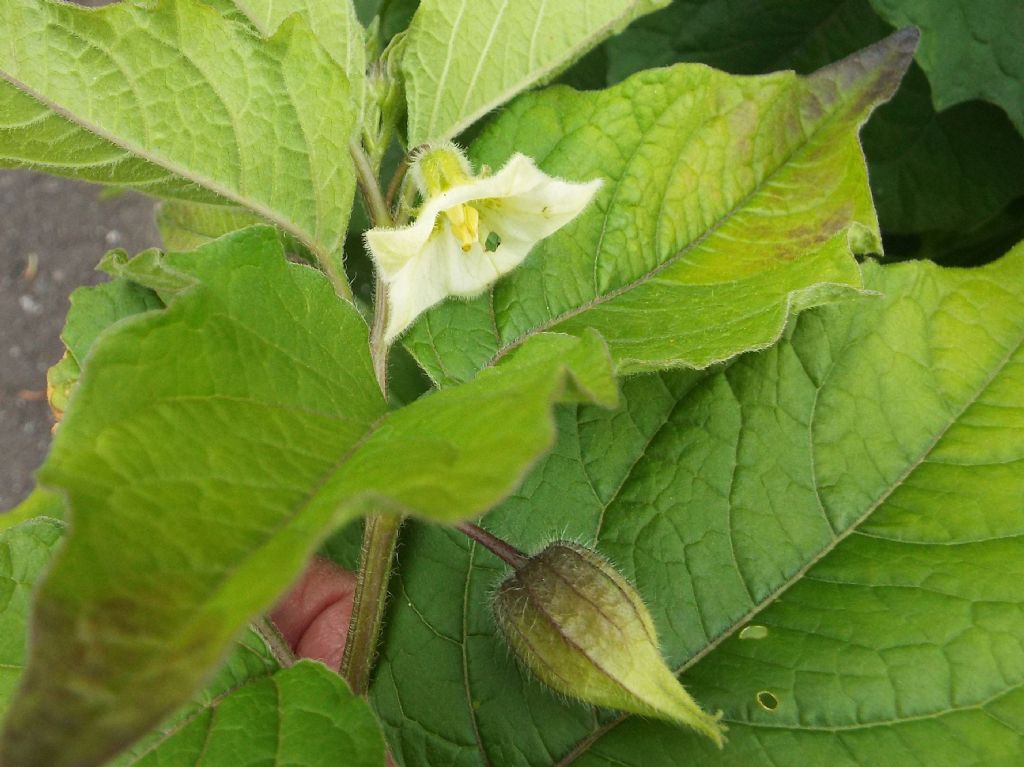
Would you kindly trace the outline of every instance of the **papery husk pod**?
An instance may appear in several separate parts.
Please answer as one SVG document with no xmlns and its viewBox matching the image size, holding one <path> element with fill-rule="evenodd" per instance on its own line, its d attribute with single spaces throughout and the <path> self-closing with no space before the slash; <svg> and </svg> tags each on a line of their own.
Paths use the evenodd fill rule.
<svg viewBox="0 0 1024 767">
<path fill-rule="evenodd" d="M 636 589 L 601 554 L 573 542 L 557 541 L 528 559 L 499 586 L 495 594 L 494 607 L 497 622 L 517 657 L 536 677 L 560 693 L 590 703 L 674 722 L 697 730 L 713 740 L 720 748 L 724 742 L 721 714 L 711 715 L 703 711 L 678 681 L 661 656 L 653 619 Z"/>
</svg>

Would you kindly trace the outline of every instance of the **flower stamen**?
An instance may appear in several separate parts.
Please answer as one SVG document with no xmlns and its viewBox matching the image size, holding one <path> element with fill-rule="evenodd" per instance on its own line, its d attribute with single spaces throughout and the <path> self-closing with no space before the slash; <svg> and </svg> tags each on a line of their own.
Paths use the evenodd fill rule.
<svg viewBox="0 0 1024 767">
<path fill-rule="evenodd" d="M 467 253 L 472 249 L 473 245 L 479 241 L 479 214 L 476 208 L 467 204 L 461 204 L 445 210 L 444 215 L 450 220 L 452 232 L 461 244 L 462 252 Z"/>
</svg>

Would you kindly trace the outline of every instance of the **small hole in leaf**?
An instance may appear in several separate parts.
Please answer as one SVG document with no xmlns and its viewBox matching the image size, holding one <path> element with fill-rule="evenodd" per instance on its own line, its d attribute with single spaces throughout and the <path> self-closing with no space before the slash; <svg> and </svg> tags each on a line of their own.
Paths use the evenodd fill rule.
<svg viewBox="0 0 1024 767">
<path fill-rule="evenodd" d="M 773 712 L 779 707 L 779 699 L 772 693 L 768 691 L 759 691 L 756 696 L 757 703 L 766 711 Z"/>
<path fill-rule="evenodd" d="M 739 632 L 739 638 L 742 640 L 753 640 L 766 638 L 768 634 L 768 628 L 762 625 L 748 625 Z"/>
</svg>

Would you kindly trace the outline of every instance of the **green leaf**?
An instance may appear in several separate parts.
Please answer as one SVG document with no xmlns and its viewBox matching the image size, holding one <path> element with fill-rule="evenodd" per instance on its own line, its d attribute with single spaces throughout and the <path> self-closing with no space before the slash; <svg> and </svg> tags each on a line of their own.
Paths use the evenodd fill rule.
<svg viewBox="0 0 1024 767">
<path fill-rule="evenodd" d="M 205 764 L 244 764 L 301 765 L 312 767 L 336 765 L 341 757 L 346 765 L 382 765 L 384 742 L 367 704 L 353 696 L 339 677 L 321 665 L 304 661 L 282 672 L 258 634 L 248 629 L 205 689 L 129 753 L 111 763 L 110 767 L 193 765 L 203 759 Z M 52 520 L 37 519 L 0 533 L 0 722 L 23 670 L 27 650 L 26 636 L 31 595 L 62 536 L 63 525 Z"/>
<path fill-rule="evenodd" d="M 6 527 L 7 514 L 0 516 L 0 578 L 0 722 L 7 712 L 13 692 L 20 678 L 26 659 L 26 625 L 34 585 L 40 576 L 61 536 L 63 525 L 52 519 L 32 519 L 14 527 Z M 17 514 L 37 501 L 47 504 L 53 496 L 42 495 L 37 491 L 12 513 Z"/>
<path fill-rule="evenodd" d="M 460 0 L 456 4 L 447 0 L 425 0 L 420 3 L 408 29 L 401 60 L 408 104 L 408 145 L 453 138 L 483 116 L 535 84 L 551 78 L 599 42 L 627 25 L 632 19 L 663 6 L 668 0 L 591 0 L 584 9 L 570 3 L 514 2 L 507 0 Z"/>
<path fill-rule="evenodd" d="M 488 611 L 489 595 L 506 568 L 487 551 L 446 531 L 416 526 L 405 537 L 386 643 L 372 696 L 400 764 L 608 766 L 749 765 L 1015 765 L 1024 746 L 1024 597 L 1019 587 L 1024 569 L 1024 242 L 999 262 L 971 270 L 942 269 L 924 262 L 865 268 L 866 285 L 882 295 L 803 313 L 779 345 L 710 372 L 685 371 L 626 379 L 623 409 L 612 414 L 587 407 L 562 410 L 559 443 L 510 500 L 483 519 L 482 525 L 530 552 L 558 535 L 596 544 L 636 584 L 650 607 L 666 655 L 688 690 L 708 710 L 724 710 L 728 741 L 722 752 L 685 731 L 637 718 L 619 718 L 563 702 L 538 686 L 510 660 Z"/>
<path fill-rule="evenodd" d="M 156 215 L 157 225 L 165 247 L 170 250 L 183 251 L 198 248 L 212 240 L 238 230 L 261 223 L 259 218 L 241 208 L 218 205 L 208 205 L 175 201 L 168 201 L 160 204 Z"/>
<path fill-rule="evenodd" d="M 805 79 L 786 73 L 744 79 L 694 65 L 642 73 L 614 88 L 594 94 L 554 88 L 519 99 L 485 131 L 472 150 L 476 159 L 497 168 L 516 150 L 536 158 L 546 173 L 580 179 L 603 177 L 607 182 L 593 204 L 575 222 L 540 244 L 518 270 L 474 302 L 448 302 L 425 314 L 408 337 L 407 346 L 436 381 L 460 381 L 542 329 L 576 334 L 594 327 L 607 339 L 621 373 L 685 366 L 702 367 L 775 342 L 793 310 L 837 299 L 861 287 L 860 272 L 852 254 L 881 250 L 857 130 L 873 107 L 892 93 L 909 61 L 917 37 L 907 30 Z"/>
<path fill-rule="evenodd" d="M 235 642 L 227 657 L 201 690 L 186 704 L 169 716 L 132 748 L 110 763 L 108 767 L 125 767 L 142 763 L 147 758 L 155 757 L 172 758 L 172 754 L 179 759 L 189 757 L 184 763 L 191 766 L 197 763 L 207 731 L 220 717 L 219 706 L 248 685 L 268 679 L 282 668 L 273 657 L 264 639 L 253 628 L 247 628 Z M 258 735 L 254 729 L 247 732 L 254 737 Z"/>
<path fill-rule="evenodd" d="M 183 181 L 207 190 L 199 201 L 228 201 L 245 207 L 296 236 L 321 258 L 340 270 L 340 254 L 354 191 L 354 176 L 347 146 L 357 127 L 362 72 L 346 72 L 297 15 L 289 20 L 269 39 L 261 39 L 246 25 L 232 21 L 197 0 L 162 0 L 150 6 L 122 3 L 93 10 L 61 3 L 13 0 L 0 8 L 0 77 L 34 100 L 2 90 L 20 111 L 14 122 L 23 128 L 0 133 L 1 155 L 34 167 L 189 198 L 179 187 Z M 46 143 L 34 137 L 34 122 L 41 122 Z M 44 147 L 61 135 L 61 143 Z"/>
<path fill-rule="evenodd" d="M 23 501 L 13 508 L 0 513 L 0 533 L 23 522 L 40 517 L 48 517 L 53 519 L 62 520 L 65 515 L 64 502 L 58 494 L 37 487 Z"/>
<path fill-rule="evenodd" d="M 1024 141 L 1003 112 L 989 104 L 974 102 L 938 113 L 933 109 L 929 84 L 920 67 L 913 65 L 894 98 L 875 113 L 862 134 L 873 194 L 883 232 L 908 232 L 941 229 L 954 231 L 975 228 L 1024 192 Z M 738 7 L 729 0 L 682 0 L 635 23 L 623 34 L 608 41 L 608 79 L 614 83 L 643 68 L 685 62 L 702 62 L 734 73 L 753 74 L 789 68 L 805 73 L 857 50 L 891 32 L 891 27 L 874 12 L 868 0 L 801 0 L 757 0 Z"/>
<path fill-rule="evenodd" d="M 212 203 L 223 202 L 220 196 L 201 187 L 94 134 L 90 133 L 0 78 L 0 167 L 32 169 L 92 182 L 131 188 L 144 193 L 162 197 L 200 200 Z"/>
<path fill-rule="evenodd" d="M 324 48 L 348 75 L 361 105 L 366 64 L 364 33 L 351 0 L 231 0 L 265 38 L 273 36 L 290 15 L 297 14 L 301 15 Z"/>
<path fill-rule="evenodd" d="M 940 109 L 973 99 L 987 100 L 1002 107 L 1020 132 L 1024 135 L 1024 47 L 1020 44 L 1024 31 L 1024 6 L 1017 0 L 990 0 L 984 3 L 964 2 L 960 0 L 871 0 L 872 6 L 895 26 L 914 24 L 922 30 L 922 42 L 916 58 L 931 80 L 936 108 Z"/>
<path fill-rule="evenodd" d="M 324 491 L 354 498 L 369 511 L 382 509 L 452 522 L 483 512 L 518 486 L 524 470 L 555 441 L 555 425 L 549 411 L 552 401 L 592 401 L 609 408 L 617 403 L 617 390 L 605 344 L 596 333 L 587 333 L 581 339 L 555 334 L 540 335 L 501 366 L 485 370 L 469 383 L 424 397 L 399 410 L 354 450 L 336 488 L 328 484 Z"/>
<path fill-rule="evenodd" d="M 223 699 L 213 698 L 207 705 L 199 706 L 184 720 L 148 748 L 114 761 L 110 767 L 164 767 L 168 765 L 192 766 L 197 764 L 224 765 L 257 764 L 279 767 L 335 767 L 340 764 L 353 767 L 380 767 L 384 762 L 383 738 L 367 703 L 352 694 L 339 676 L 319 663 L 301 661 L 294 666 L 233 690 Z"/>
<path fill-rule="evenodd" d="M 290 586 L 322 538 L 367 508 L 390 509 L 451 522 L 481 513 L 512 491 L 530 465 L 556 439 L 551 408 L 557 400 L 614 402 L 615 386 L 606 349 L 600 339 L 545 335 L 472 381 L 388 413 L 372 373 L 365 323 L 351 304 L 338 299 L 321 273 L 284 260 L 279 237 L 265 226 L 220 239 L 193 253 L 149 254 L 141 278 L 179 276 L 166 311 L 136 315 L 103 332 L 88 355 L 87 368 L 39 479 L 67 495 L 73 530 L 38 595 L 31 663 L 0 743 L 0 763 L 27 766 L 95 765 L 142 734 L 190 696 L 242 626 Z"/>
<path fill-rule="evenodd" d="M 80 366 L 84 365 L 88 352 L 103 331 L 123 319 L 144 312 L 163 308 L 164 304 L 152 290 L 122 279 L 96 285 L 80 287 L 74 290 L 69 298 L 71 306 L 61 338 L 69 352 Z"/>
<path fill-rule="evenodd" d="M 108 283 L 77 288 L 70 296 L 71 308 L 61 337 L 66 347 L 66 352 L 59 362 L 47 370 L 47 396 L 52 409 L 59 417 L 67 409 L 71 395 L 77 383 L 88 352 L 101 332 L 122 319 L 145 311 L 162 308 L 163 304 L 154 291 L 125 280 L 116 280 Z"/>
<path fill-rule="evenodd" d="M 183 251 L 196 249 L 218 238 L 245 228 L 263 223 L 260 218 L 237 206 L 213 205 L 175 200 L 163 201 L 156 209 L 156 222 L 165 247 L 170 250 Z M 282 244 L 289 255 L 300 259 L 315 266 L 318 261 L 299 240 L 279 229 Z M 101 264 L 101 269 L 108 269 L 113 273 L 118 273 L 129 263 L 108 255 Z"/>
</svg>

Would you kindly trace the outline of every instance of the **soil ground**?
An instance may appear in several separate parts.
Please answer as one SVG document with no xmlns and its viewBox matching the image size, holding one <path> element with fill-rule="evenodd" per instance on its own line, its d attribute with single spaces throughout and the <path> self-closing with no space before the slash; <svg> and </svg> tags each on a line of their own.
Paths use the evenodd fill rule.
<svg viewBox="0 0 1024 767">
<path fill-rule="evenodd" d="M 45 371 L 61 357 L 64 349 L 59 337 L 68 307 L 68 297 L 73 288 L 105 279 L 93 267 L 108 249 L 123 248 L 130 253 L 158 244 L 151 201 L 131 193 L 105 198 L 102 188 L 23 171 L 0 171 L 0 511 L 13 506 L 32 490 L 32 472 L 41 464 L 49 445 L 52 422 L 45 396 Z"/>
</svg>

